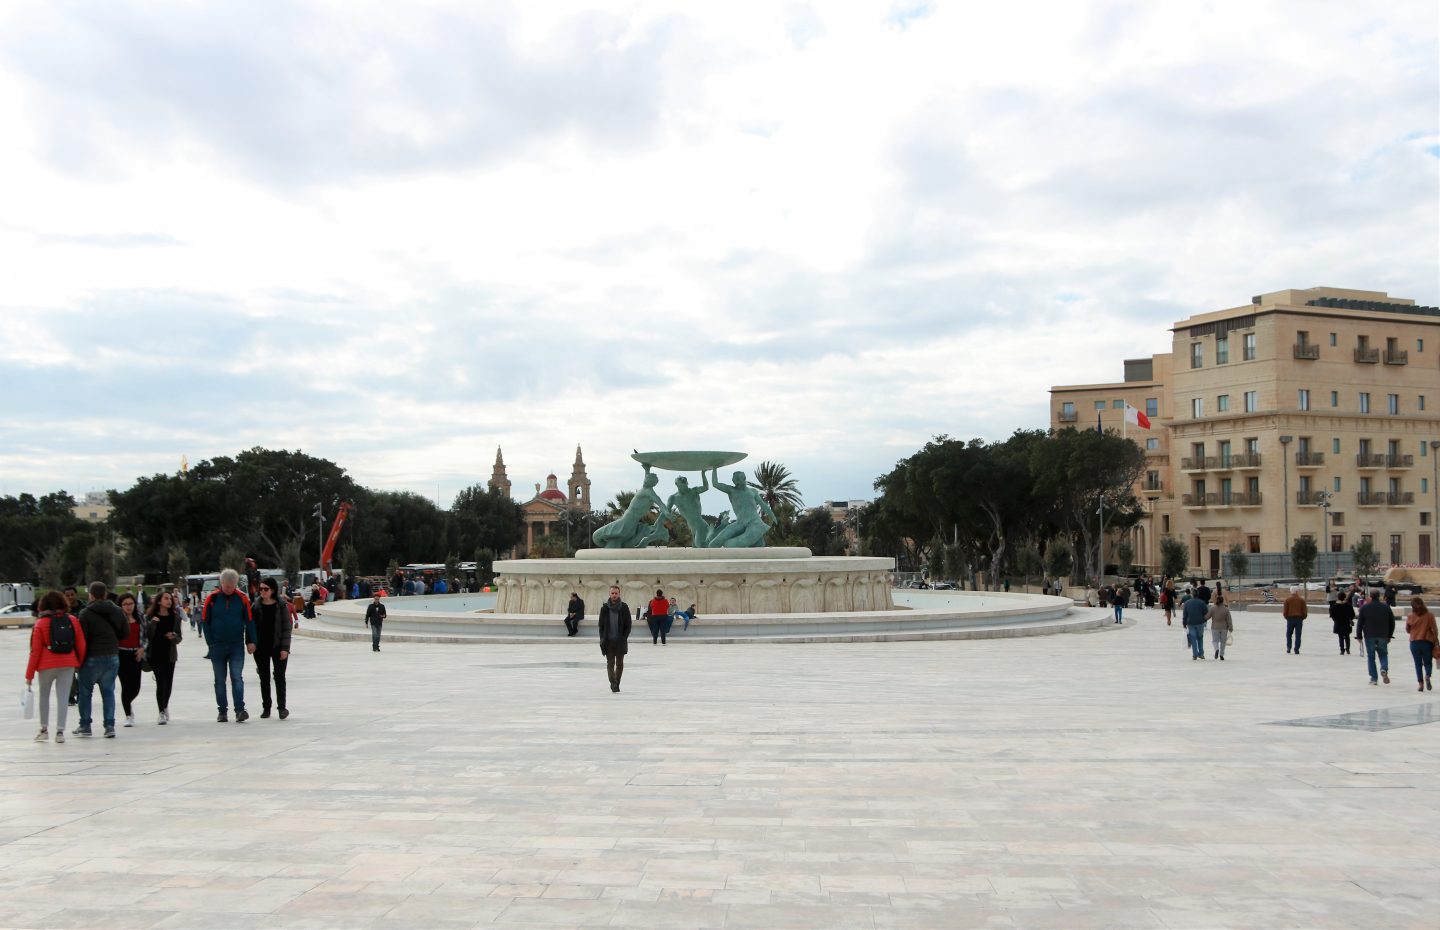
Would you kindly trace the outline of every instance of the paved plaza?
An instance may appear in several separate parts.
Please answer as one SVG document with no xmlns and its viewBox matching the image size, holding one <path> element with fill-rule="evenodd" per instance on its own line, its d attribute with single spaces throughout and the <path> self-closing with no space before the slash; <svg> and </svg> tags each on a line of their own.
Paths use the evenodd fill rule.
<svg viewBox="0 0 1440 930">
<path fill-rule="evenodd" d="M 1361 654 L 1338 656 L 1326 621 L 1311 622 L 1303 655 L 1285 655 L 1281 618 L 1241 614 L 1228 661 L 1191 662 L 1181 629 L 1144 610 L 1121 629 L 1020 639 L 817 645 L 652 645 L 636 631 L 621 694 L 609 693 L 602 656 L 589 636 L 540 645 L 363 644 L 297 638 L 290 673 L 290 720 L 261 720 L 253 666 L 247 670 L 250 722 L 216 724 L 209 666 L 193 638 L 183 644 L 170 726 L 157 728 L 150 681 L 140 699 L 139 725 L 116 738 L 38 744 L 13 708 L 0 723 L 0 926 L 56 928 L 461 928 L 470 926 L 732 928 L 1431 928 L 1440 922 L 1440 701 L 1416 692 L 1406 643 L 1394 642 L 1393 685 L 1369 687 Z M 28 632 L 0 630 L 2 660 L 20 678 Z"/>
</svg>

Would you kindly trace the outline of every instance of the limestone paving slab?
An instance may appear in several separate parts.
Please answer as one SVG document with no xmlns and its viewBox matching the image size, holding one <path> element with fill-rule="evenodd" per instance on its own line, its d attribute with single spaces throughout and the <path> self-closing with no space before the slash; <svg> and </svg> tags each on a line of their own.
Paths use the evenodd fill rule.
<svg viewBox="0 0 1440 930">
<path fill-rule="evenodd" d="M 1304 655 L 1285 655 L 1281 628 L 1244 622 L 1225 662 L 1192 662 L 1180 627 L 1166 627 L 1159 611 L 1136 611 L 1125 625 L 1091 633 L 985 640 L 665 647 L 634 639 L 620 695 L 609 692 L 596 644 L 585 638 L 538 644 L 383 643 L 299 639 L 290 666 L 290 719 L 261 719 L 254 667 L 246 669 L 250 722 L 216 724 L 210 670 L 196 642 L 184 642 L 169 726 L 157 727 L 150 681 L 137 701 L 138 724 L 109 739 L 32 743 L 35 725 L 12 714 L 0 723 L 0 927 L 765 927 L 1435 928 L 1440 836 L 1422 812 L 1440 810 L 1440 722 L 1440 703 L 1415 691 L 1408 664 L 1392 664 L 1392 686 L 1369 687 L 1362 656 L 1341 656 L 1318 636 Z M 1274 724 L 1371 712 L 1416 722 L 1380 730 Z M 23 669 L 26 631 L 0 631 L 0 660 Z"/>
</svg>

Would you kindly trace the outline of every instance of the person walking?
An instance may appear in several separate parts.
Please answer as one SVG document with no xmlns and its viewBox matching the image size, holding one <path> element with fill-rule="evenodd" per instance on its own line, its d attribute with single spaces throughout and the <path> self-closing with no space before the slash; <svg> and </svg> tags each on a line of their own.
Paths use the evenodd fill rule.
<svg viewBox="0 0 1440 930">
<path fill-rule="evenodd" d="M 1192 660 L 1204 660 L 1204 634 L 1207 617 L 1208 606 L 1202 598 L 1191 596 L 1182 603 L 1182 623 L 1185 627 L 1192 651 Z"/>
<path fill-rule="evenodd" d="M 1159 596 L 1160 605 L 1163 610 L 1167 625 L 1172 625 L 1172 617 L 1175 604 L 1175 593 L 1172 579 L 1166 578 Z"/>
<path fill-rule="evenodd" d="M 371 629 L 372 645 L 372 651 L 379 652 L 382 626 L 387 614 L 386 606 L 382 602 L 379 593 L 375 593 L 371 603 L 366 607 L 365 622 Z"/>
<path fill-rule="evenodd" d="M 104 582 L 93 582 L 89 587 L 89 604 L 80 612 L 79 619 L 87 645 L 85 658 L 79 669 L 79 724 L 74 734 L 87 737 L 92 735 L 93 692 L 96 685 L 100 688 L 105 738 L 115 738 L 115 684 L 119 668 L 119 642 L 126 634 L 126 620 L 120 608 L 107 598 L 108 588 Z"/>
<path fill-rule="evenodd" d="M 1233 631 L 1233 621 L 1230 609 L 1226 603 L 1223 593 L 1217 590 L 1214 603 L 1208 606 L 1206 617 L 1210 624 L 1212 642 L 1215 652 L 1215 658 L 1224 661 L 1228 637 Z"/>
<path fill-rule="evenodd" d="M 262 719 L 270 719 L 272 707 L 272 677 L 274 692 L 273 703 L 281 720 L 288 718 L 286 673 L 292 640 L 292 622 L 288 603 L 279 599 L 279 591 L 273 579 L 267 578 L 260 582 L 258 588 L 259 598 L 250 606 L 254 626 L 253 657 L 259 678 L 262 700 Z"/>
<path fill-rule="evenodd" d="M 28 688 L 38 674 L 40 687 L 39 702 L 40 728 L 34 740 L 44 742 L 48 737 L 50 691 L 54 688 L 56 708 L 55 743 L 64 743 L 69 694 L 72 682 L 85 657 L 86 641 L 79 619 L 70 615 L 65 596 L 53 590 L 46 593 L 37 603 L 38 614 L 31 632 L 30 653 L 25 676 Z"/>
<path fill-rule="evenodd" d="M 168 704 L 173 689 L 174 673 L 178 658 L 178 645 L 183 636 L 184 620 L 176 605 L 175 594 L 170 591 L 163 591 L 155 598 L 148 611 L 146 626 L 147 655 L 155 681 L 155 694 L 158 713 L 158 725 L 165 725 L 169 723 Z"/>
<path fill-rule="evenodd" d="M 208 647 L 213 670 L 218 722 L 228 722 L 226 682 L 228 676 L 238 723 L 250 719 L 245 708 L 243 674 L 245 653 L 255 653 L 256 630 L 248 598 L 238 590 L 238 573 L 232 569 L 224 569 L 220 575 L 220 586 L 205 600 L 200 627 Z"/>
<path fill-rule="evenodd" d="M 1339 654 L 1348 656 L 1351 652 L 1350 640 L 1356 614 L 1348 593 L 1341 589 L 1329 604 L 1329 614 L 1332 620 L 1333 630 L 1339 641 Z"/>
<path fill-rule="evenodd" d="M 625 657 L 628 652 L 628 638 L 632 629 L 632 618 L 629 606 L 621 600 L 619 586 L 611 586 L 608 599 L 600 606 L 597 622 L 601 653 L 607 657 L 607 668 L 612 692 L 619 693 Z"/>
<path fill-rule="evenodd" d="M 1114 592 L 1113 599 L 1115 623 L 1120 625 L 1123 621 L 1123 611 L 1129 602 L 1130 594 L 1130 590 L 1123 582 Z"/>
<path fill-rule="evenodd" d="M 1411 602 L 1411 610 L 1406 617 L 1406 630 L 1409 635 L 1410 647 L 1416 670 L 1418 691 L 1432 690 L 1431 678 L 1435 655 L 1440 649 L 1440 636 L 1434 615 L 1429 612 L 1422 598 L 1414 596 Z"/>
<path fill-rule="evenodd" d="M 579 598 L 578 592 L 572 592 L 568 601 L 565 622 L 568 636 L 572 637 L 578 635 L 579 624 L 584 618 L 585 605 L 583 599 Z"/>
<path fill-rule="evenodd" d="M 118 644 L 118 677 L 120 682 L 122 711 L 125 717 L 124 727 L 134 727 L 134 715 L 133 702 L 140 692 L 143 675 L 142 661 L 145 655 L 146 637 L 143 620 L 136 595 L 127 591 L 120 596 L 118 604 L 124 616 L 127 631 Z"/>
<path fill-rule="evenodd" d="M 652 644 L 660 644 L 665 642 L 666 631 L 667 627 L 666 622 L 669 618 L 669 603 L 661 589 L 657 589 L 654 597 L 650 600 L 646 612 L 650 630 L 652 634 Z"/>
<path fill-rule="evenodd" d="M 1377 656 L 1379 665 L 1379 675 L 1386 684 L 1390 683 L 1388 672 L 1388 643 L 1394 637 L 1395 621 L 1393 611 L 1381 601 L 1380 589 L 1372 589 L 1368 600 L 1360 609 L 1357 621 L 1357 634 L 1365 646 L 1370 684 L 1377 685 Z"/>
<path fill-rule="evenodd" d="M 1293 640 L 1293 654 L 1300 654 L 1304 620 L 1308 617 L 1308 606 L 1305 599 L 1301 594 L 1298 586 L 1291 586 L 1289 595 L 1282 606 L 1282 613 L 1286 622 L 1286 654 L 1292 653 L 1292 638 Z"/>
</svg>

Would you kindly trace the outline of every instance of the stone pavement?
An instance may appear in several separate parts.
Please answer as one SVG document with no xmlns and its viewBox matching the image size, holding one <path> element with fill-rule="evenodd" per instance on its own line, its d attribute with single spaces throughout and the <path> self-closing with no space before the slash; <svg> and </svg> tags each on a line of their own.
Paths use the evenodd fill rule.
<svg viewBox="0 0 1440 930">
<path fill-rule="evenodd" d="M 596 643 L 587 637 L 533 646 L 394 644 L 375 655 L 366 644 L 297 639 L 288 721 L 260 720 L 253 666 L 248 671 L 249 723 L 214 723 L 209 668 L 193 639 L 184 644 L 170 727 L 156 727 L 148 680 L 139 725 L 115 738 L 40 744 L 12 708 L 0 722 L 0 927 L 408 928 L 517 927 L 844 928 L 1433 928 L 1440 924 L 1440 723 L 1373 729 L 1278 725 L 1274 722 L 1391 708 L 1379 726 L 1440 717 L 1434 693 L 1416 694 L 1406 644 L 1395 642 L 1394 685 L 1368 687 L 1363 656 L 1338 657 L 1326 622 L 1312 623 L 1304 654 L 1285 655 L 1281 619 L 1241 615 L 1228 661 L 1191 662 L 1180 630 L 1146 610 L 1122 628 L 1037 638 L 871 644 L 654 646 L 635 636 L 621 695 L 610 694 Z M 0 658 L 19 680 L 27 633 L 0 630 Z"/>
</svg>

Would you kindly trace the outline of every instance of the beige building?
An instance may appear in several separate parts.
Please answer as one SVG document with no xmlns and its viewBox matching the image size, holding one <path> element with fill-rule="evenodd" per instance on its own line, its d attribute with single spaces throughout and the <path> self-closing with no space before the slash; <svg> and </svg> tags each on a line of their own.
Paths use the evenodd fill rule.
<svg viewBox="0 0 1440 930">
<path fill-rule="evenodd" d="M 590 496 L 591 482 L 588 477 L 581 449 L 578 445 L 566 491 L 559 490 L 557 476 L 553 473 L 547 475 L 545 486 L 535 483 L 535 496 L 521 505 L 526 525 L 526 534 L 523 550 L 518 547 L 508 555 L 513 558 L 518 552 L 529 553 L 540 538 L 555 533 L 563 534 L 568 531 L 562 520 L 567 512 L 586 514 L 592 509 Z M 488 488 L 510 497 L 511 487 L 501 450 L 498 446 L 491 477 L 487 483 Z M 573 533 L 584 533 L 586 528 L 572 529 Z"/>
<path fill-rule="evenodd" d="M 88 492 L 83 499 L 73 509 L 74 515 L 85 522 L 100 523 L 107 520 L 112 510 L 108 492 Z"/>
<path fill-rule="evenodd" d="M 1367 537 L 1386 564 L 1433 564 L 1440 560 L 1436 534 L 1436 483 L 1440 434 L 1440 310 L 1372 291 L 1311 287 L 1259 295 L 1243 306 L 1197 315 L 1173 325 L 1171 353 L 1126 362 L 1123 382 L 1052 387 L 1051 427 L 1122 428 L 1126 402 L 1149 415 L 1151 430 L 1128 427 L 1128 436 L 1145 448 L 1147 469 L 1136 490 L 1148 510 L 1133 536 L 1136 563 L 1158 566 L 1160 537 L 1170 535 L 1188 544 L 1192 570 L 1218 576 L 1224 551 L 1237 542 L 1249 553 L 1283 553 L 1299 535 L 1314 537 L 1322 552 L 1343 552 Z"/>
</svg>

